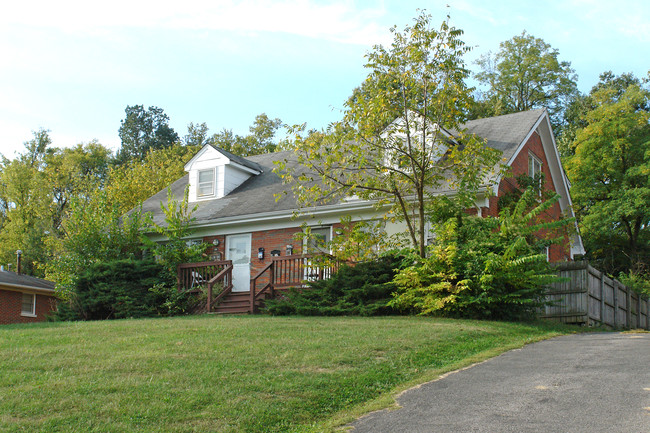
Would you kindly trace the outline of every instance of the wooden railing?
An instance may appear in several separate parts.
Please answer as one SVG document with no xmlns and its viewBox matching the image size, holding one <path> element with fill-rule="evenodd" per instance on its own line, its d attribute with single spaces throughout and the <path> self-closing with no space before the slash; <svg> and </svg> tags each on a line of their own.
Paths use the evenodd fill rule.
<svg viewBox="0 0 650 433">
<path fill-rule="evenodd" d="M 231 292 L 233 287 L 232 280 L 232 275 L 233 265 L 230 263 L 218 274 L 208 281 L 207 286 L 207 295 L 206 308 L 208 313 L 212 311 L 212 306 L 217 305 L 220 300 Z M 218 295 L 213 299 L 213 291 L 214 285 L 220 283 L 221 283 L 222 289 Z"/>
<path fill-rule="evenodd" d="M 186 263 L 178 265 L 177 270 L 177 286 L 179 290 L 192 290 L 195 288 L 204 286 L 213 278 L 225 269 L 228 265 L 232 265 L 232 261 L 226 260 L 228 261 L 211 261 L 192 263 Z"/>
<path fill-rule="evenodd" d="M 311 281 L 316 281 L 330 278 L 340 267 L 341 262 L 336 261 L 331 257 L 320 255 L 298 255 L 294 256 L 273 257 L 271 261 L 250 280 L 250 312 L 255 314 L 257 304 L 260 298 L 268 293 L 271 298 L 275 297 L 275 290 L 293 287 L 302 287 Z M 189 263 L 178 265 L 178 290 L 198 291 L 205 288 L 207 292 L 206 311 L 211 312 L 214 305 L 231 292 L 233 287 L 232 276 L 233 265 L 231 261 L 210 261 L 212 262 Z M 221 284 L 222 288 L 216 296 L 214 296 L 214 288 L 217 284 Z"/>
<path fill-rule="evenodd" d="M 205 287 L 207 293 L 206 308 L 207 312 L 211 312 L 214 305 L 232 290 L 232 271 L 233 267 L 232 262 L 228 261 L 211 261 L 180 264 L 177 269 L 177 286 L 178 290 L 198 292 Z M 214 286 L 221 283 L 222 289 L 215 298 L 214 296 Z"/>
<path fill-rule="evenodd" d="M 273 257 L 270 263 L 265 266 L 255 277 L 251 278 L 250 304 L 251 312 L 255 314 L 257 301 L 263 294 L 269 293 L 271 298 L 275 297 L 275 290 L 292 287 L 303 287 L 306 283 L 330 278 L 340 267 L 341 262 L 334 260 L 333 256 L 317 255 L 302 255 L 298 256 Z"/>
</svg>

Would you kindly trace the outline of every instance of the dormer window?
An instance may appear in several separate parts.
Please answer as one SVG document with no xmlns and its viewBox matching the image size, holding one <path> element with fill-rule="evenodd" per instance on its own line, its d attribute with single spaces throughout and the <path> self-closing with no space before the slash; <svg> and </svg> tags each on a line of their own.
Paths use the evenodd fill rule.
<svg viewBox="0 0 650 433">
<path fill-rule="evenodd" d="M 207 170 L 198 170 L 198 182 L 197 197 L 207 197 L 215 195 L 215 169 L 209 169 Z"/>
</svg>

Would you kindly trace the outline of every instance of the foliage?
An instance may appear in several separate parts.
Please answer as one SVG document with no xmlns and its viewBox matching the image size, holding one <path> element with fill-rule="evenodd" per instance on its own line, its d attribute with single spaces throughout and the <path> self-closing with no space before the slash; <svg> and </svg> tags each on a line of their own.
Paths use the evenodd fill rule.
<svg viewBox="0 0 650 433">
<path fill-rule="evenodd" d="M 119 164 L 123 164 L 127 162 L 131 159 L 143 159 L 151 149 L 159 149 L 170 147 L 179 141 L 179 136 L 169 125 L 169 117 L 165 114 L 163 109 L 153 106 L 145 110 L 142 105 L 137 105 L 131 106 L 127 105 L 125 109 L 125 118 L 121 121 L 121 125 L 119 129 L 119 134 L 121 141 L 121 147 L 117 153 L 115 161 Z"/>
<path fill-rule="evenodd" d="M 426 222 L 433 216 L 428 211 L 437 207 L 432 203 L 447 201 L 436 192 L 454 188 L 459 208 L 468 207 L 488 173 L 498 161 L 498 153 L 476 138 L 458 131 L 470 99 L 470 92 L 464 81 L 468 75 L 462 56 L 468 49 L 460 39 L 463 31 L 450 27 L 448 17 L 437 30 L 431 28 L 430 16 L 423 13 L 401 33 L 393 27 L 393 44 L 388 48 L 377 46 L 367 55 L 369 74 L 363 84 L 347 102 L 343 120 L 333 124 L 324 132 L 304 133 L 304 126 L 294 128 L 296 160 L 279 161 L 275 171 L 290 185 L 300 207 L 309 208 L 315 203 L 334 202 L 350 197 L 371 200 L 387 221 L 403 224 L 407 227 L 409 242 L 421 256 L 425 255 Z M 455 131 L 455 141 L 448 138 L 446 129 Z"/>
<path fill-rule="evenodd" d="M 220 148 L 239 156 L 243 157 L 253 155 L 275 152 L 281 148 L 284 144 L 275 142 L 274 139 L 278 129 L 282 126 L 282 122 L 279 118 L 271 119 L 264 113 L 256 116 L 253 125 L 249 127 L 250 134 L 246 136 L 241 136 L 233 134 L 232 130 L 225 129 L 209 138 L 208 142 Z"/>
<path fill-rule="evenodd" d="M 619 273 L 618 279 L 626 286 L 638 293 L 650 296 L 650 273 L 645 269 L 638 269 L 640 270 L 631 271 L 627 273 Z"/>
<path fill-rule="evenodd" d="M 57 283 L 57 291 L 62 298 L 69 298 L 81 272 L 93 264 L 122 259 L 142 259 L 143 244 L 140 231 L 149 224 L 138 208 L 125 217 L 116 205 L 111 203 L 104 192 L 99 192 L 89 201 L 78 198 L 73 199 L 70 205 L 70 214 L 62 225 L 63 237 L 51 237 L 47 238 L 47 246 L 52 255 L 44 267 L 47 278 Z"/>
<path fill-rule="evenodd" d="M 503 320 L 518 320 L 532 317 L 543 302 L 543 294 L 546 286 L 558 278 L 549 266 L 545 253 L 539 253 L 549 244 L 557 241 L 564 228 L 571 220 L 546 222 L 542 216 L 544 211 L 550 208 L 559 196 L 530 208 L 531 196 L 536 196 L 534 189 L 528 188 L 514 208 L 504 208 L 498 218 L 484 218 L 468 216 L 454 218 L 437 227 L 436 243 L 427 258 L 414 258 L 414 264 L 399 271 L 394 280 L 399 290 L 389 305 L 401 311 L 448 316 Z"/>
<path fill-rule="evenodd" d="M 588 259 L 597 267 L 613 275 L 640 271 L 639 267 L 650 262 L 650 134 L 650 90 L 636 82 L 623 89 L 618 85 L 608 85 L 604 83 L 589 96 L 594 108 L 587 111 L 582 118 L 586 125 L 578 130 L 565 164 L 569 178 L 572 183 L 572 194 L 581 232 L 584 238 Z"/>
<path fill-rule="evenodd" d="M 575 145 L 576 135 L 579 130 L 585 128 L 588 124 L 586 117 L 587 113 L 597 108 L 599 103 L 594 97 L 595 94 L 607 89 L 612 92 L 612 97 L 618 99 L 626 90 L 631 85 L 642 86 L 642 80 L 629 73 L 622 74 L 618 76 L 614 75 L 611 71 L 607 71 L 600 74 L 598 83 L 594 86 L 588 94 L 578 94 L 573 97 L 564 113 L 563 123 L 556 133 L 558 137 L 557 141 L 558 149 L 563 157 L 569 157 L 573 155 L 575 151 Z M 649 110 L 646 104 L 639 109 Z"/>
<path fill-rule="evenodd" d="M 192 232 L 190 225 L 194 219 L 191 214 L 197 207 L 190 208 L 188 197 L 188 189 L 186 188 L 183 199 L 179 202 L 168 189 L 167 194 L 168 198 L 167 205 L 161 202 L 160 206 L 165 218 L 164 224 L 158 224 L 154 223 L 152 227 L 153 233 L 160 235 L 161 239 L 167 239 L 164 243 L 153 241 L 145 236 L 143 240 L 163 267 L 170 278 L 175 278 L 177 271 L 177 266 L 182 263 L 187 263 L 200 261 L 207 245 L 203 243 L 196 245 L 187 246 L 187 239 Z"/>
<path fill-rule="evenodd" d="M 309 288 L 305 290 L 294 288 L 289 291 L 284 298 L 266 301 L 266 311 L 273 315 L 284 315 L 293 314 L 310 316 L 315 315 L 331 316 L 346 315 L 355 315 L 366 316 L 390 314 L 394 312 L 386 305 L 396 287 L 392 282 L 397 268 L 401 265 L 401 257 L 386 255 L 372 261 L 362 262 L 352 266 L 344 265 L 329 279 L 309 283 Z"/>
<path fill-rule="evenodd" d="M 198 149 L 197 147 L 175 145 L 166 148 L 149 151 L 143 159 L 133 159 L 120 166 L 112 167 L 109 174 L 109 180 L 106 190 L 110 201 L 114 203 L 120 211 L 124 213 L 135 208 L 145 200 L 156 193 L 166 188 L 172 183 L 185 175 L 184 165 L 187 161 Z"/>
<path fill-rule="evenodd" d="M 170 284 L 173 282 L 166 279 L 161 265 L 152 261 L 146 261 L 126 259 L 127 260 L 113 260 L 93 264 L 80 273 L 74 288 L 74 294 L 66 307 L 62 308 L 62 315 L 67 319 L 99 320 L 143 317 L 155 315 L 159 304 L 161 300 L 151 288 L 162 283 Z"/>
<path fill-rule="evenodd" d="M 541 39 L 525 32 L 499 44 L 501 49 L 495 54 L 489 53 L 482 56 L 477 62 L 482 71 L 475 75 L 479 82 L 489 87 L 479 98 L 479 106 L 474 108 L 474 117 L 486 117 L 523 111 L 536 108 L 547 107 L 554 127 L 561 123 L 562 113 L 573 96 L 577 94 L 577 77 L 569 62 L 558 60 L 559 52 Z"/>
<path fill-rule="evenodd" d="M 197 307 L 202 305 L 204 306 L 207 299 L 207 293 L 203 292 L 198 293 L 185 290 L 178 290 L 175 284 L 163 283 L 153 284 L 150 290 L 157 300 L 155 307 L 157 314 L 163 316 L 173 316 L 193 313 Z"/>
</svg>

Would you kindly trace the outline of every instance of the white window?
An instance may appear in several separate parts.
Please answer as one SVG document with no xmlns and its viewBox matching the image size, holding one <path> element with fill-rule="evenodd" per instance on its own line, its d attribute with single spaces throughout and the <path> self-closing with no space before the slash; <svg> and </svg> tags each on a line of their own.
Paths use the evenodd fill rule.
<svg viewBox="0 0 650 433">
<path fill-rule="evenodd" d="M 197 197 L 215 196 L 215 169 L 209 169 L 207 170 L 202 170 L 198 171 L 198 180 Z"/>
<path fill-rule="evenodd" d="M 531 178 L 539 180 L 536 186 L 539 190 L 541 195 L 541 184 L 542 164 L 541 160 L 532 154 L 529 154 L 528 165 L 529 165 L 528 169 L 528 173 Z"/>
<path fill-rule="evenodd" d="M 541 174 L 542 170 L 542 162 L 535 156 L 531 154 L 529 154 L 529 168 L 528 173 L 530 177 L 534 178 L 540 174 Z"/>
<path fill-rule="evenodd" d="M 34 294 L 23 293 L 22 298 L 21 315 L 34 317 L 36 316 L 35 311 L 35 304 L 36 298 Z"/>
</svg>

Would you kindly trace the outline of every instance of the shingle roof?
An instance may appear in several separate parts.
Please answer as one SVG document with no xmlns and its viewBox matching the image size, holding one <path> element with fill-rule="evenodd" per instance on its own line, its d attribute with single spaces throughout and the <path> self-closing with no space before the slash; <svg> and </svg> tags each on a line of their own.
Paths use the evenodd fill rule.
<svg viewBox="0 0 650 433">
<path fill-rule="evenodd" d="M 248 159 L 235 155 L 217 146 L 211 145 L 214 149 L 221 153 L 232 161 L 236 162 L 238 164 L 252 169 L 258 171 L 262 170 L 261 166 L 248 158 Z"/>
<path fill-rule="evenodd" d="M 253 176 L 223 198 L 196 202 L 197 207 L 192 215 L 197 225 L 208 224 L 219 220 L 242 216 L 263 214 L 284 211 L 288 212 L 297 208 L 296 202 L 292 194 L 282 194 L 289 189 L 273 171 L 275 161 L 286 160 L 288 165 L 297 166 L 295 152 L 288 151 L 252 156 L 244 159 L 218 149 L 234 161 L 252 168 L 260 170 L 261 174 Z M 511 157 L 546 110 L 539 109 L 524 112 L 470 121 L 463 125 L 469 133 L 475 134 L 487 140 L 489 146 L 502 152 L 506 161 Z M 160 202 L 167 203 L 166 188 L 143 202 L 143 211 L 153 213 L 154 222 L 161 224 L 164 220 L 160 207 Z M 189 177 L 186 175 L 171 185 L 171 192 L 177 200 L 182 199 Z M 282 196 L 278 201 L 275 196 Z"/>
<path fill-rule="evenodd" d="M 13 286 L 20 286 L 26 288 L 33 288 L 49 290 L 53 291 L 55 287 L 55 283 L 47 280 L 23 274 L 19 274 L 14 272 L 4 270 L 0 272 L 0 285 L 5 284 Z"/>
<path fill-rule="evenodd" d="M 274 166 L 273 162 L 286 159 L 291 164 L 296 164 L 295 154 L 292 150 L 246 157 L 247 160 L 259 167 L 261 174 L 253 176 L 226 196 L 222 198 L 196 202 L 197 208 L 192 214 L 196 224 L 206 223 L 216 219 L 278 211 L 288 211 L 296 208 L 296 202 L 292 194 L 282 194 L 288 188 L 273 171 Z M 145 201 L 142 208 L 144 212 L 151 212 L 156 223 L 161 224 L 164 219 L 160 209 L 160 202 L 167 203 L 167 190 L 162 190 Z M 171 192 L 177 200 L 182 199 L 185 189 L 188 184 L 189 175 L 185 175 L 170 186 Z M 275 195 L 282 195 L 281 200 L 276 200 Z"/>
<path fill-rule="evenodd" d="M 489 146 L 502 152 L 505 159 L 509 160 L 519 146 L 537 122 L 541 116 L 545 113 L 545 109 L 536 109 L 528 111 L 487 118 L 474 120 L 468 122 L 463 125 L 467 130 L 468 133 L 473 134 L 488 140 L 488 146 Z"/>
</svg>

